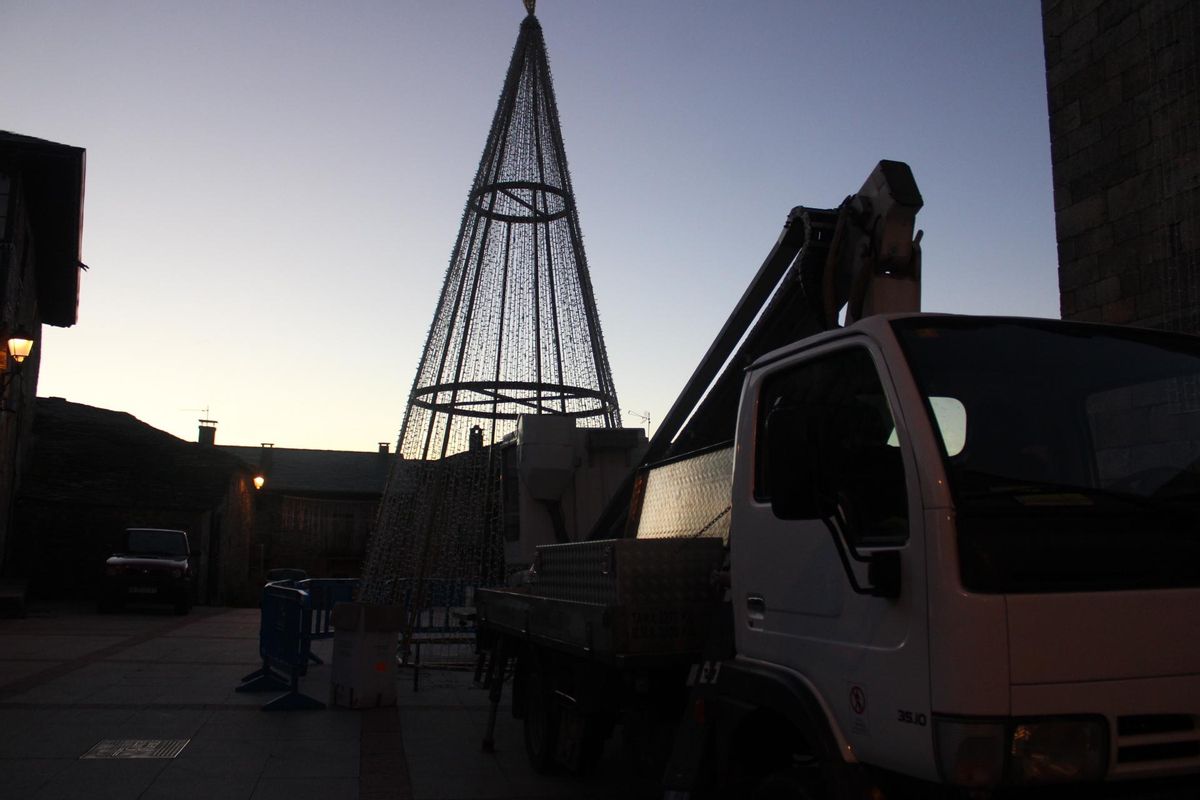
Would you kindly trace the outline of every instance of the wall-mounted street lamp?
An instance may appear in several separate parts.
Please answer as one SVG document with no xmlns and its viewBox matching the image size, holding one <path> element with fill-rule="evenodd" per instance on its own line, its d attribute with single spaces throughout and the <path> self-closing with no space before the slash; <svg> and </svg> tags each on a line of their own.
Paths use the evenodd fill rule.
<svg viewBox="0 0 1200 800">
<path fill-rule="evenodd" d="M 264 485 L 266 481 L 265 477 L 260 474 L 253 477 L 253 483 L 256 489 L 257 490 L 261 490 Z"/>
<path fill-rule="evenodd" d="M 33 339 L 24 334 L 18 333 L 10 337 L 7 343 L 10 356 L 19 364 L 23 363 L 26 358 L 31 354 L 34 343 Z"/>
<path fill-rule="evenodd" d="M 7 343 L 7 349 L 4 354 L 3 372 L 0 376 L 0 395 L 4 394 L 12 380 L 20 371 L 23 363 L 31 354 L 34 344 L 34 339 L 26 333 L 19 331 L 15 331 L 8 336 Z"/>
</svg>

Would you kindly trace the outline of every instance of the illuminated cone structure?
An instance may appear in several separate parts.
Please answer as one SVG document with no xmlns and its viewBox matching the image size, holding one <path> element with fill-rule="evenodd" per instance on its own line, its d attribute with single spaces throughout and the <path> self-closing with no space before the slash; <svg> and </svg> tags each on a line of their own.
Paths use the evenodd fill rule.
<svg viewBox="0 0 1200 800">
<path fill-rule="evenodd" d="M 618 427 L 620 415 L 588 271 L 541 27 L 532 12 L 523 21 L 482 158 L 469 194 L 440 298 L 413 385 L 400 437 L 398 457 L 386 489 L 364 572 L 366 597 L 375 602 L 405 601 L 414 610 L 460 604 L 459 588 L 494 581 L 502 559 L 496 526 L 498 470 L 492 446 L 515 429 L 519 414 L 554 414 L 574 417 L 581 426 Z"/>
</svg>

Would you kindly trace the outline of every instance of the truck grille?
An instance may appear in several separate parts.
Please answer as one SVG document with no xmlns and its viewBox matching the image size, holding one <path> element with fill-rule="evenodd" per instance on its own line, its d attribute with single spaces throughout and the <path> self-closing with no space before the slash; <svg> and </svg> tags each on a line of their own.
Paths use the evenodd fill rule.
<svg viewBox="0 0 1200 800">
<path fill-rule="evenodd" d="M 1147 766 L 1156 762 L 1200 762 L 1200 718 L 1182 714 L 1161 714 L 1157 715 L 1135 715 L 1120 717 L 1117 721 L 1117 765 L 1133 768 L 1135 764 Z"/>
</svg>

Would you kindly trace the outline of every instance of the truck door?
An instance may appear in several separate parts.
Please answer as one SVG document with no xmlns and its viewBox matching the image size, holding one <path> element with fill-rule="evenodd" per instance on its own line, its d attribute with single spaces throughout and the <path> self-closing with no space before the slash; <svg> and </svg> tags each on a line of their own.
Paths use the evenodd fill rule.
<svg viewBox="0 0 1200 800">
<path fill-rule="evenodd" d="M 814 689 L 840 735 L 859 760 L 908 772 L 930 757 L 927 623 L 922 508 L 914 460 L 884 360 L 873 341 L 857 339 L 806 353 L 750 376 L 740 418 L 739 447 L 731 541 L 737 653 L 801 675 Z M 884 591 L 878 583 L 889 570 L 877 570 L 874 596 L 868 566 L 861 560 L 883 553 L 900 585 Z M 812 509 L 811 513 L 778 513 L 781 507 Z"/>
</svg>

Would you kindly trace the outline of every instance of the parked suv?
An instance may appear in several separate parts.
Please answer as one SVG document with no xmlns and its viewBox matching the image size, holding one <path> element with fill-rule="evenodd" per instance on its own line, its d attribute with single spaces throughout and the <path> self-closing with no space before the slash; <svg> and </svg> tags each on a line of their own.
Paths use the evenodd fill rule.
<svg viewBox="0 0 1200 800">
<path fill-rule="evenodd" d="M 171 603 L 178 614 L 187 614 L 191 607 L 193 574 L 189 560 L 190 552 L 187 534 L 181 530 L 146 528 L 130 528 L 125 530 L 120 544 L 106 561 L 98 609 L 105 611 L 126 601 L 153 603 Z"/>
</svg>

